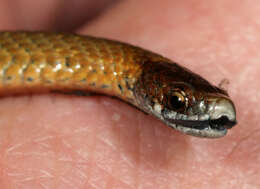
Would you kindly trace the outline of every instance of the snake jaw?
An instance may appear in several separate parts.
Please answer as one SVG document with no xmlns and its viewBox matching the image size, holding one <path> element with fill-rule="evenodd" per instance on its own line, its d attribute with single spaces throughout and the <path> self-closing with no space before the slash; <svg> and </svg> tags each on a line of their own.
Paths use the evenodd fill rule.
<svg viewBox="0 0 260 189">
<path fill-rule="evenodd" d="M 191 116 L 192 115 L 179 114 L 173 111 L 168 110 L 164 110 L 162 113 L 161 119 L 163 118 L 168 126 L 172 127 L 186 134 L 200 137 L 217 138 L 221 137 L 226 135 L 228 129 L 232 128 L 237 123 L 236 118 L 236 113 L 234 105 L 231 100 L 226 97 L 221 96 L 215 97 L 217 96 L 213 95 L 207 97 L 207 108 L 200 105 L 196 107 L 196 114 Z M 199 112 L 197 107 L 201 107 L 201 111 Z M 197 103 L 200 104 L 202 103 Z"/>
</svg>

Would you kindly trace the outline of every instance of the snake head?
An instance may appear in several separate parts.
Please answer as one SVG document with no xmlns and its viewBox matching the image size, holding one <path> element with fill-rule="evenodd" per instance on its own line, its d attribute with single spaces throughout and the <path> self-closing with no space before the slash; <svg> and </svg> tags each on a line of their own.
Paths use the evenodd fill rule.
<svg viewBox="0 0 260 189">
<path fill-rule="evenodd" d="M 143 110 L 154 115 L 161 120 L 168 126 L 187 134 L 200 137 L 217 138 L 226 135 L 228 129 L 232 128 L 236 123 L 236 112 L 235 107 L 228 95 L 226 91 L 217 87 L 212 85 L 200 76 L 174 63 L 148 62 L 144 64 L 144 70 L 137 82 L 135 89 L 135 95 L 139 105 L 139 107 L 143 107 Z"/>
</svg>

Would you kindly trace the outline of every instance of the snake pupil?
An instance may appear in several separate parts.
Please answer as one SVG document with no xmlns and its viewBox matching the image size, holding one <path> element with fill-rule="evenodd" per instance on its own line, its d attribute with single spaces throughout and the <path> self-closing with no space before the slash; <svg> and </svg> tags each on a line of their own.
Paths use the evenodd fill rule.
<svg viewBox="0 0 260 189">
<path fill-rule="evenodd" d="M 172 96 L 171 95 L 170 101 L 172 109 L 173 107 L 175 110 L 179 110 L 184 108 L 185 107 L 185 103 L 184 103 L 182 98 L 178 96 L 174 96 L 176 95 Z"/>
</svg>

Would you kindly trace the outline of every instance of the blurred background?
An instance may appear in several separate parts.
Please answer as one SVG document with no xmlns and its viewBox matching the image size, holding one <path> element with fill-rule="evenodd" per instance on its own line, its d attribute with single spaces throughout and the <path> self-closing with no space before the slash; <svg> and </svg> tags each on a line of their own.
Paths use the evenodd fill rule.
<svg viewBox="0 0 260 189">
<path fill-rule="evenodd" d="M 110 7 L 116 4 L 120 0 L 75 0 L 71 1 L 61 0 L 20 0 L 0 0 L 0 30 L 41 30 L 64 31 L 72 31 L 89 22 L 95 17 Z"/>
</svg>

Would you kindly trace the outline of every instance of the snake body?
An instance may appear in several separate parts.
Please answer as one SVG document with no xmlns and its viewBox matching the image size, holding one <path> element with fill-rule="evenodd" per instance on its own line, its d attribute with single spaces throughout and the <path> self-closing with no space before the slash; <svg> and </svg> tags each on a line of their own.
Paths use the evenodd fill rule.
<svg viewBox="0 0 260 189">
<path fill-rule="evenodd" d="M 59 92 L 94 92 L 117 97 L 131 104 L 141 110 L 153 115 L 162 121 L 167 125 L 184 133 L 196 136 L 214 138 L 224 136 L 228 128 L 231 128 L 236 122 L 235 108 L 226 91 L 212 85 L 207 81 L 196 74 L 164 57 L 149 51 L 124 43 L 95 37 L 64 33 L 32 32 L 0 32 L 0 96 L 15 95 L 34 93 Z"/>
</svg>

